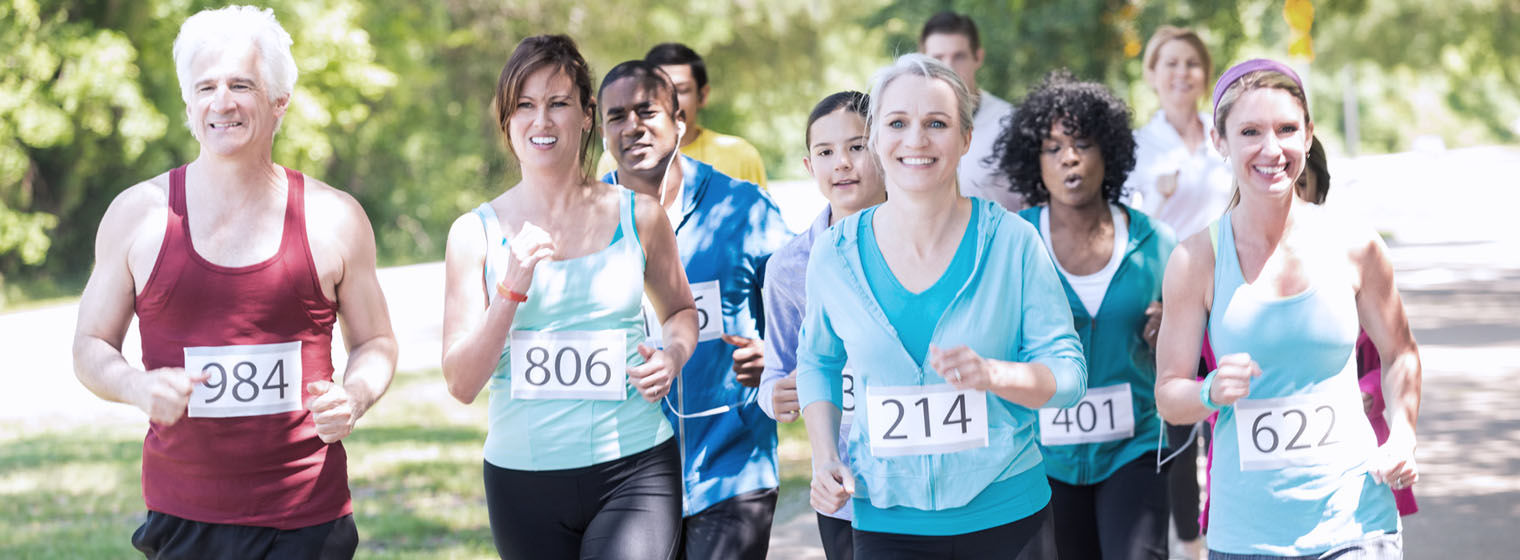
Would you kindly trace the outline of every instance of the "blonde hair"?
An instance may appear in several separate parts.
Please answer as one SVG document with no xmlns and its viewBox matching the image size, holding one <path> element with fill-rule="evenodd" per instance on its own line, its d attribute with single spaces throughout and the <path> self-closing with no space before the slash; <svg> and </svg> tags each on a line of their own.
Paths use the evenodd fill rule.
<svg viewBox="0 0 1520 560">
<path fill-rule="evenodd" d="M 1212 59 L 1208 49 L 1200 37 L 1193 30 L 1167 25 L 1163 25 L 1155 31 L 1148 41 L 1143 52 L 1143 72 L 1147 78 L 1151 76 L 1159 60 L 1160 50 L 1166 43 L 1175 40 L 1184 42 L 1192 46 L 1201 58 L 1206 76 L 1212 76 Z"/>
</svg>

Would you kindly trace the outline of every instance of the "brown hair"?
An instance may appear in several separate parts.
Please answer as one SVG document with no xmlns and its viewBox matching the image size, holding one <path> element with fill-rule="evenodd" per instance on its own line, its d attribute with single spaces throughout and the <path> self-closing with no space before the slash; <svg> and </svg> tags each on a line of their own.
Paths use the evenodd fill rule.
<svg viewBox="0 0 1520 560">
<path fill-rule="evenodd" d="M 498 128 L 502 132 L 508 151 L 513 153 L 507 122 L 515 110 L 517 101 L 528 78 L 540 69 L 551 68 L 562 72 L 571 79 L 579 96 L 580 109 L 593 120 L 591 129 L 582 133 L 579 158 L 584 176 L 589 177 L 593 171 L 588 157 L 589 149 L 597 133 L 595 103 L 592 93 L 592 79 L 589 66 L 578 50 L 574 41 L 565 34 L 531 36 L 522 40 L 514 50 L 500 73 L 493 100 Z"/>
<path fill-rule="evenodd" d="M 1311 124 L 1308 101 L 1304 90 L 1293 77 L 1274 70 L 1256 70 L 1243 75 L 1231 83 L 1220 96 L 1214 113 L 1215 129 L 1221 138 L 1226 138 L 1230 131 L 1226 127 L 1227 119 L 1238 99 L 1246 92 L 1258 89 L 1277 89 L 1285 91 L 1298 100 L 1303 111 L 1305 125 Z M 1236 184 L 1229 207 L 1233 208 L 1240 200 L 1238 185 Z"/>
<path fill-rule="evenodd" d="M 1192 30 L 1168 25 L 1164 25 L 1157 29 L 1148 41 L 1143 54 L 1143 71 L 1148 77 L 1153 71 L 1158 62 L 1160 49 L 1167 43 L 1174 40 L 1180 40 L 1192 46 L 1202 59 L 1206 77 L 1213 76 L 1212 69 L 1212 59 L 1208 49 L 1200 37 Z"/>
</svg>

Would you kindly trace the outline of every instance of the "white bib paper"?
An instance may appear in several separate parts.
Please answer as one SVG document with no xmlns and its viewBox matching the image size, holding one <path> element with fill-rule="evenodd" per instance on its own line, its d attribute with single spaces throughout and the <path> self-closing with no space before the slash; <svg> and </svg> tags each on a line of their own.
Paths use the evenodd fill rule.
<svg viewBox="0 0 1520 560">
<path fill-rule="evenodd" d="M 193 387 L 187 411 L 190 417 L 222 418 L 266 415 L 302 410 L 301 397 L 304 390 L 300 341 L 285 343 L 184 348 L 186 372 L 209 372 L 210 378 Z"/>
<path fill-rule="evenodd" d="M 1241 471 L 1265 470 L 1295 465 L 1310 465 L 1330 462 L 1348 455 L 1365 456 L 1375 448 L 1375 440 L 1358 398 L 1344 398 L 1333 392 L 1318 392 L 1271 399 L 1242 399 L 1234 404 Z"/>
<path fill-rule="evenodd" d="M 717 280 L 713 280 L 690 285 L 698 316 L 698 342 L 720 339 L 724 333 L 720 284 Z M 646 343 L 653 348 L 663 348 L 661 325 L 649 299 L 645 295 L 642 305 Z"/>
<path fill-rule="evenodd" d="M 987 401 L 985 391 L 959 390 L 947 385 L 892 387 L 867 387 L 866 394 L 871 452 L 876 457 L 945 453 L 988 446 Z"/>
<path fill-rule="evenodd" d="M 514 399 L 555 399 L 622 400 L 626 398 L 627 373 L 625 332 L 621 330 L 595 331 L 513 331 L 510 344 L 512 377 L 511 394 Z"/>
<path fill-rule="evenodd" d="M 1120 384 L 1088 389 L 1081 401 L 1074 406 L 1066 408 L 1043 408 L 1039 410 L 1040 433 L 1042 445 L 1050 446 L 1105 442 L 1126 439 L 1134 436 L 1134 420 L 1131 388 L 1127 384 Z"/>
</svg>

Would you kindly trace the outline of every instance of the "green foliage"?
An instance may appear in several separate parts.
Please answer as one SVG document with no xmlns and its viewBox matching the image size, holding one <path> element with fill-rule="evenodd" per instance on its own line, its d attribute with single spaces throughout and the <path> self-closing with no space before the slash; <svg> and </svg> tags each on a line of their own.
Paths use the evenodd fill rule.
<svg viewBox="0 0 1520 560">
<path fill-rule="evenodd" d="M 701 117 L 705 126 L 747 138 L 760 149 L 772 177 L 799 177 L 805 114 L 819 98 L 842 89 L 867 89 L 871 73 L 899 53 L 916 51 L 919 26 L 935 10 L 956 9 L 978 20 L 987 57 L 978 85 L 1015 102 L 1049 70 L 1061 67 L 1116 88 L 1143 122 L 1156 108 L 1155 96 L 1141 79 L 1140 51 L 1152 30 L 1164 23 L 1195 27 L 1211 47 L 1218 73 L 1231 61 L 1258 55 L 1283 57 L 1290 36 L 1279 1 L 1253 0 L 1183 3 L 1146 0 L 908 0 L 720 2 L 701 0 L 628 0 L 620 2 L 453 0 L 446 2 L 268 0 L 293 37 L 300 79 L 274 150 L 276 160 L 352 193 L 369 212 L 384 265 L 440 258 L 449 221 L 518 181 L 515 165 L 503 148 L 489 109 L 496 77 L 518 40 L 534 33 L 569 33 L 599 73 L 664 41 L 683 41 L 707 57 L 713 94 Z M 223 5 L 225 0 L 138 0 L 131 2 L 64 0 L 0 0 L 0 276 L 15 284 L 59 282 L 72 286 L 92 265 L 95 226 L 117 192 L 194 158 L 199 148 L 188 133 L 170 49 L 182 20 L 199 10 Z M 1318 59 L 1307 66 L 1320 137 L 1338 138 L 1346 87 L 1360 100 L 1362 144 L 1376 151 L 1400 149 L 1416 134 L 1441 134 L 1452 145 L 1514 140 L 1520 101 L 1507 93 L 1520 89 L 1520 3 L 1459 0 L 1436 7 L 1419 0 L 1317 2 L 1313 33 Z"/>
</svg>

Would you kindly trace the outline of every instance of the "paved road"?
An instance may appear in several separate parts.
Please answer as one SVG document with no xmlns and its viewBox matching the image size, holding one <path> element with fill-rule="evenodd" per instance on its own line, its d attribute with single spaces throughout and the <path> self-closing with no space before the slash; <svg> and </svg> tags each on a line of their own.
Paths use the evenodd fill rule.
<svg viewBox="0 0 1520 560">
<path fill-rule="evenodd" d="M 1510 213 L 1520 206 L 1520 189 L 1512 188 L 1520 171 L 1520 152 L 1493 147 L 1436 153 L 1370 157 L 1334 162 L 1331 204 L 1392 235 L 1391 253 L 1425 365 L 1424 401 L 1420 425 L 1422 481 L 1416 488 L 1422 512 L 1405 520 L 1406 546 L 1409 557 L 1513 558 L 1520 543 L 1514 520 L 1520 518 L 1520 406 L 1520 316 L 1520 234 Z M 79 385 L 72 375 L 69 346 L 78 310 L 74 304 L 0 314 L 0 351 L 8 362 L 0 376 L 8 390 L 0 392 L 0 425 L 65 428 L 117 423 L 141 426 L 145 416 L 129 406 L 102 402 Z M 383 270 L 381 280 L 401 343 L 401 368 L 411 370 L 438 366 L 442 267 L 431 263 Z M 772 542 L 774 558 L 821 558 L 815 525 L 801 489 L 784 489 Z M 804 228 L 822 204 L 807 182 L 777 182 L 771 187 L 792 229 Z M 129 359 L 136 361 L 141 352 L 134 331 L 125 345 Z"/>
</svg>

